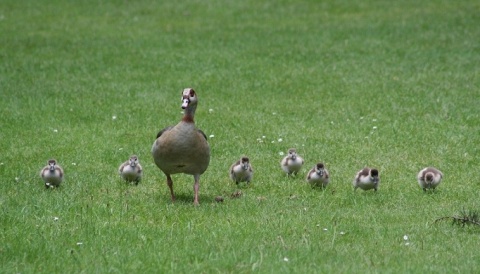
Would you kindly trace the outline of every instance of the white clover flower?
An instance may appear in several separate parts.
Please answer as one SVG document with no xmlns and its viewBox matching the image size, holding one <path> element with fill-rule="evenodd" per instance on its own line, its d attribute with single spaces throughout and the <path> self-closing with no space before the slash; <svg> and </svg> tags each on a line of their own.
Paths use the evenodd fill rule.
<svg viewBox="0 0 480 274">
<path fill-rule="evenodd" d="M 57 133 L 59 131 L 56 129 L 54 129 L 53 132 Z"/>
<path fill-rule="evenodd" d="M 328 229 L 327 228 L 323 228 L 323 231 L 328 231 Z"/>
<path fill-rule="evenodd" d="M 54 221 L 58 221 L 60 219 L 58 217 L 54 217 L 53 219 Z"/>
<path fill-rule="evenodd" d="M 280 154 L 278 155 L 283 156 L 284 154 L 284 152 L 282 151 L 278 153 Z"/>
<path fill-rule="evenodd" d="M 76 166 L 76 163 L 74 162 L 71 163 L 73 164 L 71 165 Z"/>
<path fill-rule="evenodd" d="M 290 260 L 286 257 L 285 257 L 282 259 L 286 262 L 288 262 Z"/>
<path fill-rule="evenodd" d="M 345 235 L 345 233 L 346 232 L 342 231 L 341 230 L 340 235 Z"/>
<path fill-rule="evenodd" d="M 404 235 L 403 238 L 405 241 L 408 241 L 409 239 L 408 235 Z"/>
<path fill-rule="evenodd" d="M 79 246 L 84 244 L 81 242 L 77 242 L 76 245 Z"/>
<path fill-rule="evenodd" d="M 215 136 L 212 134 L 208 136 L 210 137 L 208 138 L 213 138 Z"/>
<path fill-rule="evenodd" d="M 209 111 L 209 113 L 213 113 L 215 111 L 211 108 L 207 111 Z"/>
<path fill-rule="evenodd" d="M 376 122 L 378 120 L 376 119 L 372 119 L 373 122 Z"/>
<path fill-rule="evenodd" d="M 116 120 L 117 118 L 116 114 L 115 116 L 114 114 L 112 117 L 112 120 Z"/>
<path fill-rule="evenodd" d="M 279 137 L 278 142 L 282 142 L 283 140 L 284 139 L 280 138 Z"/>
<path fill-rule="evenodd" d="M 373 126 L 373 129 L 376 130 L 377 128 L 377 126 Z"/>
</svg>

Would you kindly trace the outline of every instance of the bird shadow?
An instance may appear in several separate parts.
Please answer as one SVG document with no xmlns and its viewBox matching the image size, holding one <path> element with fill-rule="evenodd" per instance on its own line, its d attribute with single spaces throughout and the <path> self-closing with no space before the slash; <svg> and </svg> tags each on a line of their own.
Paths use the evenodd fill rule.
<svg viewBox="0 0 480 274">
<path fill-rule="evenodd" d="M 240 182 L 238 183 L 233 183 L 232 186 L 233 188 L 242 189 L 246 189 L 253 188 L 253 184 L 251 181 L 250 183 L 244 182 Z"/>
<path fill-rule="evenodd" d="M 167 200 L 167 203 L 174 204 L 183 204 L 187 205 L 189 204 L 193 204 L 194 200 L 194 195 L 192 192 L 191 194 L 185 193 L 175 193 L 175 201 L 172 201 L 170 195 L 168 194 L 161 195 L 160 199 L 163 201 Z M 200 205 L 203 203 L 209 203 L 213 202 L 215 197 L 199 194 L 199 201 Z"/>
</svg>

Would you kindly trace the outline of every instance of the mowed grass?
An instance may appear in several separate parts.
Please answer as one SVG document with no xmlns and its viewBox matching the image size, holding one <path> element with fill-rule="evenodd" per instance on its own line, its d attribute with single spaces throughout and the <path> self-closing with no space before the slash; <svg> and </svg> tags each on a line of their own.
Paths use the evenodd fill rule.
<svg viewBox="0 0 480 274">
<path fill-rule="evenodd" d="M 472 273 L 480 269 L 479 228 L 454 226 L 447 222 L 434 223 L 437 218 L 457 214 L 461 209 L 480 209 L 480 185 L 478 173 L 480 137 L 480 4 L 472 1 L 294 1 L 162 1 L 2 1 L 0 5 L 0 225 L 0 260 L 2 273 L 393 273 Z M 193 207 L 193 177 L 181 174 L 173 176 L 177 201 L 172 205 L 164 174 L 154 165 L 150 150 L 158 130 L 177 123 L 181 117 L 180 94 L 185 87 L 193 87 L 200 97 L 195 122 L 210 137 L 211 165 L 201 178 L 200 207 Z M 145 170 L 143 181 L 137 186 L 127 185 L 119 179 L 116 168 L 132 154 L 137 154 Z M 379 168 L 381 179 L 379 192 L 354 191 L 351 183 L 355 173 L 365 165 Z M 236 186 L 228 177 L 228 167 L 242 155 L 249 155 L 255 171 L 253 184 Z M 45 190 L 38 171 L 53 157 L 65 168 L 65 182 L 59 189 Z M 435 166 L 445 173 L 444 181 L 434 193 L 424 193 L 416 183 L 416 173 L 425 166 Z M 287 178 L 278 165 L 283 155 L 292 146 L 307 160 L 303 171 L 295 178 Z M 324 161 L 331 174 L 331 183 L 325 191 L 310 188 L 305 182 L 306 172 L 318 161 Z M 244 194 L 237 199 L 230 196 L 238 190 Z M 219 195 L 226 199 L 222 204 L 213 200 Z"/>
</svg>

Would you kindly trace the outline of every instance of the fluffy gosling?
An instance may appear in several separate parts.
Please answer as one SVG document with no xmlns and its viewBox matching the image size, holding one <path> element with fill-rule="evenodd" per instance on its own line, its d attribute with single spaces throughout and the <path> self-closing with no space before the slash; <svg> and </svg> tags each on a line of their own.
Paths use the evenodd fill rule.
<svg viewBox="0 0 480 274">
<path fill-rule="evenodd" d="M 141 179 L 143 174 L 143 170 L 136 155 L 132 155 L 127 161 L 121 164 L 118 170 L 120 175 L 125 181 L 130 182 L 134 182 L 137 186 Z"/>
<path fill-rule="evenodd" d="M 379 173 L 377 169 L 373 169 L 366 167 L 365 167 L 356 174 L 355 179 L 353 182 L 354 190 L 358 189 L 356 188 L 361 188 L 361 189 L 366 191 L 367 190 L 374 189 L 374 191 L 377 191 L 380 183 Z"/>
<path fill-rule="evenodd" d="M 425 191 L 428 189 L 436 190 L 435 189 L 441 182 L 443 177 L 443 173 L 439 170 L 433 167 L 428 167 L 423 169 L 418 173 L 417 177 L 419 186 Z"/>
<path fill-rule="evenodd" d="M 323 163 L 317 163 L 309 172 L 306 178 L 307 182 L 313 187 L 320 187 L 324 188 L 328 185 L 329 181 L 329 173 L 327 169 L 325 167 Z"/>
<path fill-rule="evenodd" d="M 47 165 L 40 171 L 40 175 L 44 181 L 45 183 L 45 187 L 48 188 L 59 187 L 62 182 L 63 182 L 64 176 L 64 172 L 62 168 L 58 165 L 56 160 L 55 159 L 51 159 L 47 161 Z"/>
<path fill-rule="evenodd" d="M 239 160 L 230 166 L 230 177 L 237 185 L 241 182 L 245 182 L 249 184 L 253 177 L 253 169 L 249 161 L 249 158 L 244 156 Z"/>
<path fill-rule="evenodd" d="M 303 158 L 298 155 L 295 148 L 292 148 L 288 150 L 288 155 L 283 158 L 280 163 L 281 165 L 282 170 L 289 175 L 293 174 L 296 175 L 300 170 L 304 163 L 304 162 Z"/>
</svg>

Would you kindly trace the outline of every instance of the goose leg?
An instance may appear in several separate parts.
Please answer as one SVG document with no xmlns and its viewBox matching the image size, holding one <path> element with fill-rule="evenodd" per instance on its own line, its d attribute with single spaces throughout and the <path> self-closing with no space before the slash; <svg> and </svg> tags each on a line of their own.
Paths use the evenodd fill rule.
<svg viewBox="0 0 480 274">
<path fill-rule="evenodd" d="M 173 203 L 175 200 L 175 196 L 173 190 L 173 182 L 170 175 L 168 174 L 166 174 L 167 178 L 167 184 L 170 190 L 171 195 L 171 199 Z"/>
<path fill-rule="evenodd" d="M 199 188 L 199 180 L 200 176 L 199 174 L 195 174 L 194 177 L 195 182 L 194 187 L 194 205 L 199 205 L 199 200 L 198 196 Z"/>
</svg>

